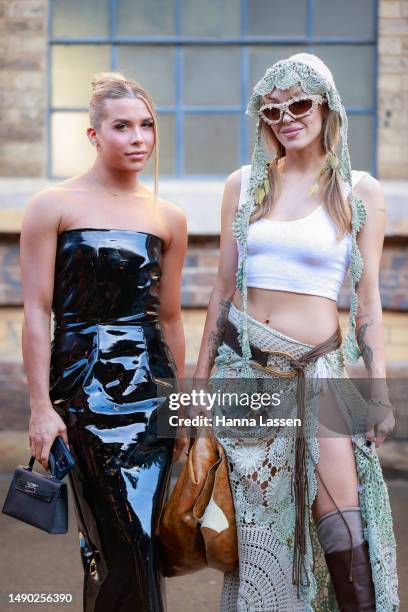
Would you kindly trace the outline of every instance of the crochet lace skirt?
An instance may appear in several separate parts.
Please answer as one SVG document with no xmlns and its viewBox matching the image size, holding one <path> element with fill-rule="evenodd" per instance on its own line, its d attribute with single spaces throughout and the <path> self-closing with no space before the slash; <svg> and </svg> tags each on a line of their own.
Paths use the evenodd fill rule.
<svg viewBox="0 0 408 612">
<path fill-rule="evenodd" d="M 239 565 L 235 570 L 225 573 L 220 606 L 221 612 L 259 612 L 313 610 L 333 612 L 338 609 L 331 581 L 311 516 L 311 507 L 317 493 L 316 466 L 320 457 L 317 434 L 318 421 L 313 402 L 318 398 L 323 378 L 329 379 L 330 387 L 336 390 L 336 382 L 346 377 L 341 348 L 323 356 L 308 365 L 305 372 L 308 391 L 304 423 L 307 446 L 306 458 L 308 483 L 307 509 L 309 529 L 306 537 L 305 574 L 298 592 L 292 581 L 295 522 L 295 508 L 292 486 L 296 437 L 293 427 L 285 425 L 278 428 L 254 427 L 243 432 L 228 424 L 214 425 L 215 434 L 226 451 L 237 523 L 239 555 Z M 375 448 L 367 446 L 364 435 L 360 433 L 352 436 L 359 485 L 358 489 L 365 537 L 368 541 L 376 599 L 376 611 L 391 612 L 399 609 L 398 605 L 395 542 L 388 494 Z M 312 348 L 271 328 L 248 316 L 248 330 L 250 343 L 262 349 L 287 352 L 297 358 Z M 253 366 L 253 381 L 246 380 L 242 388 L 257 389 L 261 378 L 262 392 L 281 393 L 283 386 L 286 405 L 284 415 L 288 418 L 297 416 L 296 391 L 297 379 L 281 378 Z M 240 378 L 241 357 L 226 344 L 222 342 L 215 361 L 216 371 L 210 379 L 219 390 L 225 383 L 231 391 L 231 379 Z M 351 383 L 345 394 L 343 385 L 335 398 L 342 410 L 353 419 L 353 408 L 364 400 Z M 243 313 L 232 304 L 227 318 L 239 329 L 243 322 Z M 285 357 L 270 355 L 267 364 L 281 371 L 289 368 Z"/>
</svg>

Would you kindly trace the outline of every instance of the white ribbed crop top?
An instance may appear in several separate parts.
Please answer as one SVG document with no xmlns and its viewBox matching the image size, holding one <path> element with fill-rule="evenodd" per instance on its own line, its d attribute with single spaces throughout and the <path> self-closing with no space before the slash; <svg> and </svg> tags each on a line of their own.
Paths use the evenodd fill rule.
<svg viewBox="0 0 408 612">
<path fill-rule="evenodd" d="M 322 204 L 310 214 L 302 218 L 291 221 L 278 221 L 262 218 L 249 225 L 247 241 L 248 252 L 247 259 L 247 286 L 300 293 L 325 297 L 336 301 L 350 264 L 351 252 L 351 234 L 347 233 L 341 240 L 336 240 L 336 226 Z M 241 167 L 241 187 L 239 207 L 246 198 L 249 185 L 251 165 Z M 353 187 L 365 173 L 353 171 Z M 238 255 L 240 260 L 242 253 L 242 247 L 238 241 Z"/>
</svg>

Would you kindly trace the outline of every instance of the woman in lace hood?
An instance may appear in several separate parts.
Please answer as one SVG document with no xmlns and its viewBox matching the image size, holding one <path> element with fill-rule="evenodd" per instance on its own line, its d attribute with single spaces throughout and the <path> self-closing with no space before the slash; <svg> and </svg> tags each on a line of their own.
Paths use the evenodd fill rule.
<svg viewBox="0 0 408 612">
<path fill-rule="evenodd" d="M 385 227 L 384 200 L 380 184 L 365 172 L 352 172 L 347 143 L 347 117 L 330 70 L 317 56 L 299 53 L 270 67 L 255 87 L 248 105 L 248 113 L 258 117 L 256 140 L 251 164 L 233 173 L 227 180 L 223 199 L 220 259 L 216 284 L 211 297 L 195 376 L 196 380 L 211 377 L 211 385 L 232 388 L 234 381 L 247 381 L 251 389 L 282 393 L 282 405 L 257 412 L 257 426 L 243 429 L 218 419 L 214 429 L 228 456 L 238 532 L 239 567 L 225 574 L 221 603 L 221 611 L 322 610 L 398 610 L 395 544 L 389 500 L 376 450 L 395 425 L 386 385 L 383 329 L 378 277 Z M 362 356 L 370 383 L 370 400 L 365 401 L 346 377 L 345 360 L 355 362 Z M 347 334 L 343 343 L 336 300 L 348 270 L 350 275 L 351 301 Z M 284 416 L 285 425 L 277 426 L 262 416 Z M 228 415 L 246 412 L 241 404 Z"/>
</svg>

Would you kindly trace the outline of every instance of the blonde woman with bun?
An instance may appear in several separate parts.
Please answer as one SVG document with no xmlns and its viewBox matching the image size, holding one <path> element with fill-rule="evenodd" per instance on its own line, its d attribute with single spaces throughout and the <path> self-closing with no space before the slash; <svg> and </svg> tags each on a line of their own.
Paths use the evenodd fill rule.
<svg viewBox="0 0 408 612">
<path fill-rule="evenodd" d="M 157 120 L 151 97 L 143 87 L 117 73 L 103 73 L 94 77 L 87 137 L 96 150 L 96 161 L 88 171 L 55 185 L 36 195 L 28 205 L 21 233 L 21 264 L 24 298 L 23 355 L 28 381 L 31 413 L 29 438 L 32 455 L 47 469 L 50 447 L 58 434 L 68 443 L 76 463 L 70 477 L 80 533 L 80 544 L 84 573 L 83 609 L 89 612 L 127 611 L 156 612 L 165 609 L 156 540 L 157 524 L 166 494 L 172 460 L 179 456 L 184 441 L 160 436 L 157 419 L 165 417 L 167 407 L 161 385 L 176 377 L 183 377 L 184 339 L 180 303 L 180 279 L 187 241 L 185 216 L 176 206 L 157 197 L 158 153 Z M 155 156 L 155 181 L 153 193 L 143 185 L 139 177 L 151 155 Z M 51 311 L 55 317 L 52 343 L 50 336 Z"/>
</svg>

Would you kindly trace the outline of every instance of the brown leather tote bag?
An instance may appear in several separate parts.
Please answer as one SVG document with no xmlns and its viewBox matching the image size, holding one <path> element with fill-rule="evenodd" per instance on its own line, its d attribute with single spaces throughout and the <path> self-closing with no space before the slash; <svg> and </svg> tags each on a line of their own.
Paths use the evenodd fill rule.
<svg viewBox="0 0 408 612">
<path fill-rule="evenodd" d="M 237 539 L 234 507 L 229 480 L 227 461 L 224 450 L 214 437 L 200 437 L 195 439 L 190 448 L 187 459 L 170 497 L 163 511 L 159 531 L 164 563 L 164 572 L 166 576 L 184 575 L 209 567 L 225 572 L 234 568 L 238 562 Z"/>
</svg>

